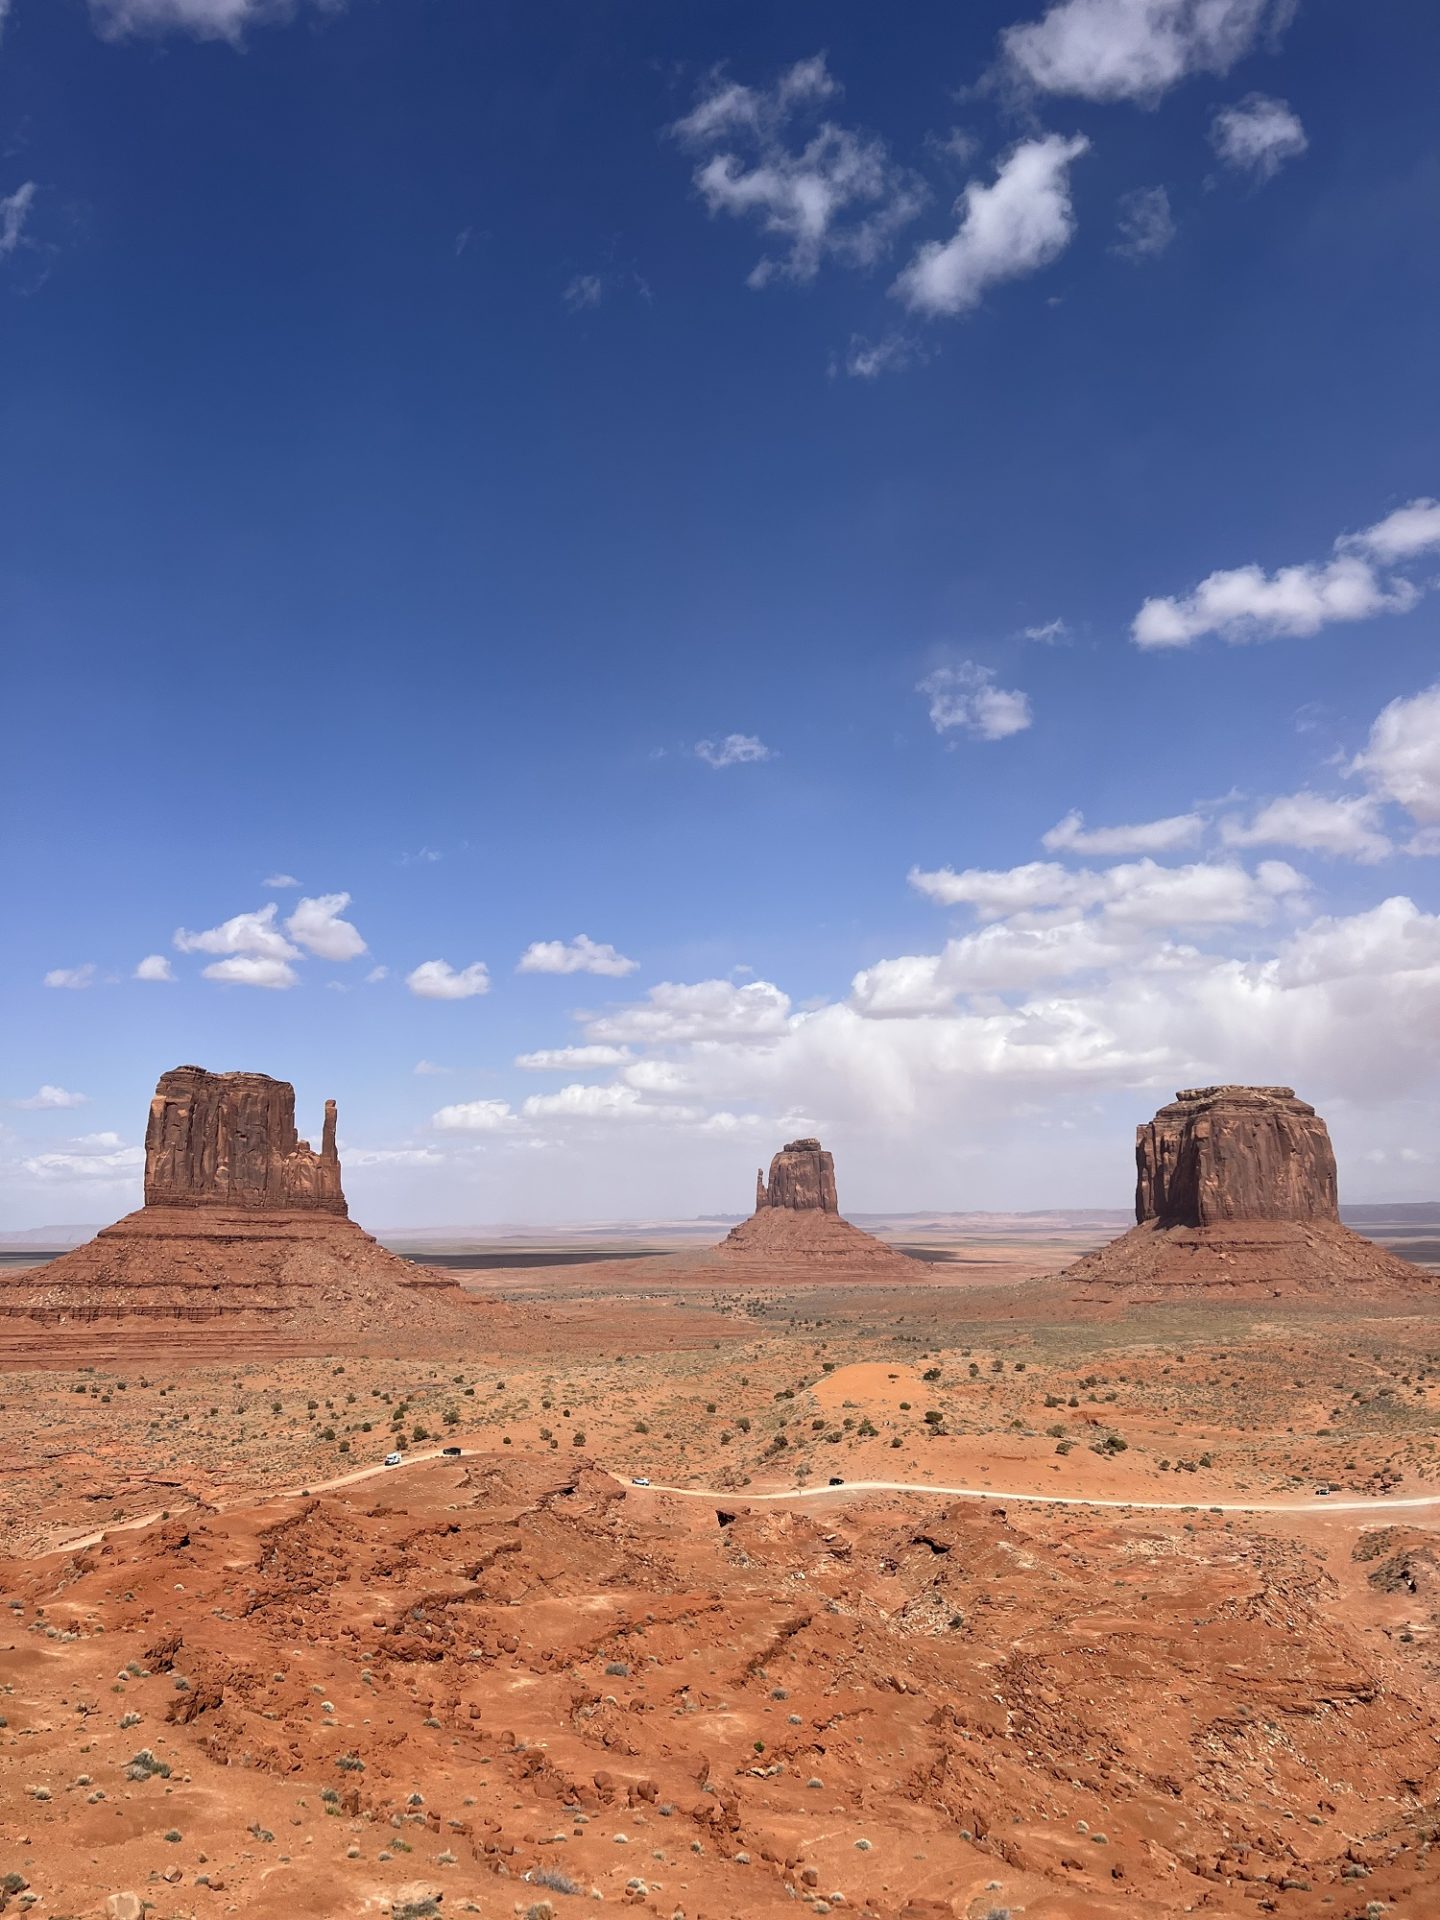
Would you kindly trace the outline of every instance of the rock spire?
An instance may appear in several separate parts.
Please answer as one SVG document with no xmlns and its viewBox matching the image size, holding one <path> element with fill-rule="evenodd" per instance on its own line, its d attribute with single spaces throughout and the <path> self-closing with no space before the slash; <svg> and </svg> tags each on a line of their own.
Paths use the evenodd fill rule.
<svg viewBox="0 0 1440 1920">
<path fill-rule="evenodd" d="M 766 1208 L 787 1208 L 798 1211 L 817 1210 L 831 1214 L 839 1214 L 832 1154 L 822 1148 L 818 1138 L 806 1137 L 788 1143 L 772 1158 L 768 1181 L 757 1171 L 756 1213 Z"/>
</svg>

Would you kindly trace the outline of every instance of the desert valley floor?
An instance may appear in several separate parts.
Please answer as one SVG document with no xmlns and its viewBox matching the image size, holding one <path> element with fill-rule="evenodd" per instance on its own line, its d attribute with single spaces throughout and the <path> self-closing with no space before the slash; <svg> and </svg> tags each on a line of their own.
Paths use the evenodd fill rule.
<svg viewBox="0 0 1440 1920">
<path fill-rule="evenodd" d="M 586 1265 L 462 1266 L 464 1331 L 315 1342 L 292 1330 L 0 1322 L 7 1385 L 0 1411 L 0 1909 L 43 1915 L 577 1915 L 597 1904 L 710 1920 L 808 1911 L 963 1919 L 1262 1913 L 1367 1920 L 1440 1911 L 1440 1321 L 1432 1299 L 1097 1302 L 1044 1278 L 1105 1233 L 1077 1228 L 927 1244 L 949 1258 L 840 1275 L 683 1249 Z"/>
</svg>

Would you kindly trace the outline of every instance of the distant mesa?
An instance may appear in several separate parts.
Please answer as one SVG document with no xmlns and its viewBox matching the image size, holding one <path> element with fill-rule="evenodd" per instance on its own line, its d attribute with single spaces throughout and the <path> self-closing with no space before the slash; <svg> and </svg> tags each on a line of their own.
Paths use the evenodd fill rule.
<svg viewBox="0 0 1440 1920">
<path fill-rule="evenodd" d="M 150 1107 L 145 1143 L 144 1206 L 48 1264 L 0 1277 L 0 1319 L 56 1324 L 119 1321 L 201 1322 L 236 1319 L 342 1340 L 362 1339 L 370 1329 L 424 1328 L 469 1316 L 467 1299 L 456 1283 L 388 1252 L 348 1218 L 336 1141 L 336 1104 L 327 1100 L 320 1152 L 297 1135 L 293 1086 L 257 1072 L 216 1073 L 184 1065 L 162 1075 Z"/>
<path fill-rule="evenodd" d="M 1336 1160 L 1324 1120 L 1289 1087 L 1228 1085 L 1183 1090 L 1136 1131 L 1136 1227 L 1064 1271 L 1060 1278 L 1080 1284 L 1092 1298 L 1112 1292 L 1125 1300 L 1217 1291 L 1236 1297 L 1272 1297 L 1334 1291 L 1434 1288 L 1430 1275 L 1339 1224 Z"/>
<path fill-rule="evenodd" d="M 757 1171 L 755 1214 L 732 1230 L 717 1250 L 725 1256 L 820 1266 L 826 1271 L 859 1269 L 914 1281 L 919 1264 L 839 1216 L 833 1156 L 812 1136 L 790 1142 L 772 1158 L 768 1177 Z"/>
</svg>

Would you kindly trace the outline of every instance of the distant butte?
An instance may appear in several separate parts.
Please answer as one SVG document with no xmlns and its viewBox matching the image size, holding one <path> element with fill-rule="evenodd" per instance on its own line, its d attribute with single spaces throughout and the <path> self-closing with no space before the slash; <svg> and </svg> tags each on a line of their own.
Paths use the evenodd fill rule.
<svg viewBox="0 0 1440 1920">
<path fill-rule="evenodd" d="M 1326 1292 L 1434 1290 L 1430 1275 L 1339 1224 L 1336 1161 L 1324 1120 L 1289 1087 L 1226 1085 L 1182 1090 L 1136 1133 L 1136 1227 L 1065 1270 L 1059 1277 L 1083 1287 L 1087 1298 L 1159 1299 L 1190 1293 L 1220 1293 L 1236 1298 L 1275 1297 Z"/>
<path fill-rule="evenodd" d="M 918 1264 L 840 1217 L 833 1158 L 813 1136 L 790 1141 L 771 1161 L 768 1178 L 757 1172 L 755 1214 L 732 1230 L 716 1251 L 728 1258 L 745 1258 L 753 1261 L 818 1265 L 825 1269 L 873 1271 L 877 1277 L 915 1278 Z"/>
<path fill-rule="evenodd" d="M 387 1251 L 348 1218 L 336 1141 L 336 1106 L 327 1100 L 321 1150 L 317 1153 L 296 1132 L 293 1086 L 260 1073 L 215 1073 L 184 1065 L 162 1075 L 151 1103 L 146 1136 L 143 1206 L 48 1264 L 0 1277 L 0 1320 L 47 1324 L 155 1321 L 181 1324 L 232 1320 L 347 1341 L 396 1326 L 422 1329 L 469 1315 L 458 1285 Z"/>
</svg>

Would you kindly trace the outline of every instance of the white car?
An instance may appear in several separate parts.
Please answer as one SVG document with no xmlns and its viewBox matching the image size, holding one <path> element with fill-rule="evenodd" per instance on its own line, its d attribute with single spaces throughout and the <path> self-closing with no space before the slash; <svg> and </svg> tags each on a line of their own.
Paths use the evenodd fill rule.
<svg viewBox="0 0 1440 1920">
<path fill-rule="evenodd" d="M 403 1456 L 400 1452 L 391 1452 L 385 1456 L 383 1464 L 387 1467 L 394 1467 L 402 1464 Z"/>
<path fill-rule="evenodd" d="M 632 1478 L 631 1484 L 636 1487 L 644 1488 L 650 1486 L 651 1482 L 647 1477 L 640 1476 Z"/>
</svg>

